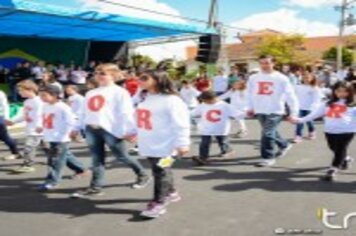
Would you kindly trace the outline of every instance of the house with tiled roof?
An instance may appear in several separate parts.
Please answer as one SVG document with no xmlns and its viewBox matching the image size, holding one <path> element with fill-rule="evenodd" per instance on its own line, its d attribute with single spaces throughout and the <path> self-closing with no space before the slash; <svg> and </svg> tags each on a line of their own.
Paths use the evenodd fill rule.
<svg viewBox="0 0 356 236">
<path fill-rule="evenodd" d="M 265 37 L 283 35 L 283 33 L 274 30 L 268 29 L 253 32 L 246 34 L 240 36 L 240 43 L 228 44 L 224 46 L 225 53 L 230 65 L 236 65 L 241 68 L 245 68 L 247 70 L 251 70 L 258 67 L 257 57 L 258 58 L 257 52 L 257 48 L 262 42 Z M 337 36 L 326 36 L 324 37 L 315 37 L 305 38 L 304 44 L 300 49 L 307 57 L 311 59 L 311 63 L 321 63 L 324 52 L 331 48 L 336 46 L 338 38 Z M 345 37 L 345 42 L 346 46 L 352 48 L 356 48 L 356 36 Z M 197 51 L 197 47 L 188 47 L 187 50 L 187 56 L 188 60 L 194 59 L 196 55 Z"/>
</svg>

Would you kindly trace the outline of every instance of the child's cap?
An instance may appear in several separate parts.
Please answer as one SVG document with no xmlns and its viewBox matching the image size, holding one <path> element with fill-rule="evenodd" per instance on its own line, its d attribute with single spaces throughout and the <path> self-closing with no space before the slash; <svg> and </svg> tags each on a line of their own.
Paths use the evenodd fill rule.
<svg viewBox="0 0 356 236">
<path fill-rule="evenodd" d="M 55 96 L 59 98 L 60 97 L 62 92 L 60 88 L 58 86 L 52 85 L 48 85 L 43 87 L 40 89 L 40 92 L 45 92 L 53 96 Z"/>
</svg>

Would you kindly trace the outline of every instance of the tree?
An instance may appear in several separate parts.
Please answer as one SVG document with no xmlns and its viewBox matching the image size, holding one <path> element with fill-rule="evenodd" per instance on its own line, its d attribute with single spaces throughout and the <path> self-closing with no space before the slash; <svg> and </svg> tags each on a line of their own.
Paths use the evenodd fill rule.
<svg viewBox="0 0 356 236">
<path fill-rule="evenodd" d="M 268 36 L 263 39 L 261 44 L 257 48 L 257 53 L 260 57 L 260 55 L 270 55 L 274 56 L 278 64 L 288 64 L 303 65 L 309 62 L 311 59 L 303 52 L 304 36 L 297 34 L 291 35 L 276 35 Z"/>
<path fill-rule="evenodd" d="M 343 58 L 342 59 L 344 65 L 348 66 L 352 65 L 354 59 L 354 55 L 351 49 L 343 48 L 342 51 Z M 335 47 L 333 47 L 331 48 L 325 52 L 324 53 L 323 58 L 324 60 L 333 61 L 333 62 L 336 61 L 337 55 L 337 48 Z"/>
</svg>

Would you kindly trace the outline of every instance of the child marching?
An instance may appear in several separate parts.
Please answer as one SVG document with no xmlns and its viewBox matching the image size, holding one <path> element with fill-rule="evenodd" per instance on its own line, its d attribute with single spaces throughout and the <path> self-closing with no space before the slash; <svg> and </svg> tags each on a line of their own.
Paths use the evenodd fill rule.
<svg viewBox="0 0 356 236">
<path fill-rule="evenodd" d="M 174 186 L 172 170 L 171 168 L 174 161 L 172 154 L 177 151 L 178 156 L 182 156 L 189 151 L 190 139 L 190 116 L 187 107 L 182 100 L 174 90 L 172 83 L 166 73 L 144 73 L 140 78 L 142 88 L 148 91 L 148 95 L 144 101 L 138 105 L 137 114 L 138 136 L 138 146 L 140 155 L 147 157 L 150 163 L 154 179 L 154 195 L 152 200 L 141 214 L 143 217 L 156 218 L 165 213 L 167 205 L 172 202 L 176 202 L 180 200 L 180 196 Z"/>
<path fill-rule="evenodd" d="M 297 119 L 298 118 L 292 119 L 292 122 L 297 123 L 303 123 L 308 122 L 320 117 L 324 117 L 325 129 L 325 134 L 328 145 L 334 156 L 332 163 L 323 180 L 330 181 L 334 180 L 338 171 L 348 169 L 350 164 L 353 160 L 348 154 L 348 148 L 353 138 L 356 131 L 356 108 L 354 98 L 354 93 L 353 86 L 347 82 L 337 82 L 332 89 L 332 97 L 328 102 L 322 105 L 316 110 L 307 116 Z"/>
</svg>

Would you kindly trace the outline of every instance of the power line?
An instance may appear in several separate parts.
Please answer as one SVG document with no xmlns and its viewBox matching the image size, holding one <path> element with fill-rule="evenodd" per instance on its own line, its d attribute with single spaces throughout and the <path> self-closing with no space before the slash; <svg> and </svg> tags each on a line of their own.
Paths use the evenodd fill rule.
<svg viewBox="0 0 356 236">
<path fill-rule="evenodd" d="M 113 5 L 119 6 L 136 10 L 150 13 L 175 18 L 186 20 L 192 22 L 200 23 L 204 24 L 208 24 L 208 21 L 200 19 L 182 16 L 168 13 L 158 11 L 145 8 L 143 8 L 122 3 L 116 2 L 114 2 L 110 0 L 97 0 L 100 2 Z M 222 24 L 220 26 L 225 28 L 234 29 L 238 31 L 242 31 L 240 30 L 247 31 L 252 31 L 251 29 L 245 28 L 241 28 L 233 26 Z"/>
</svg>

